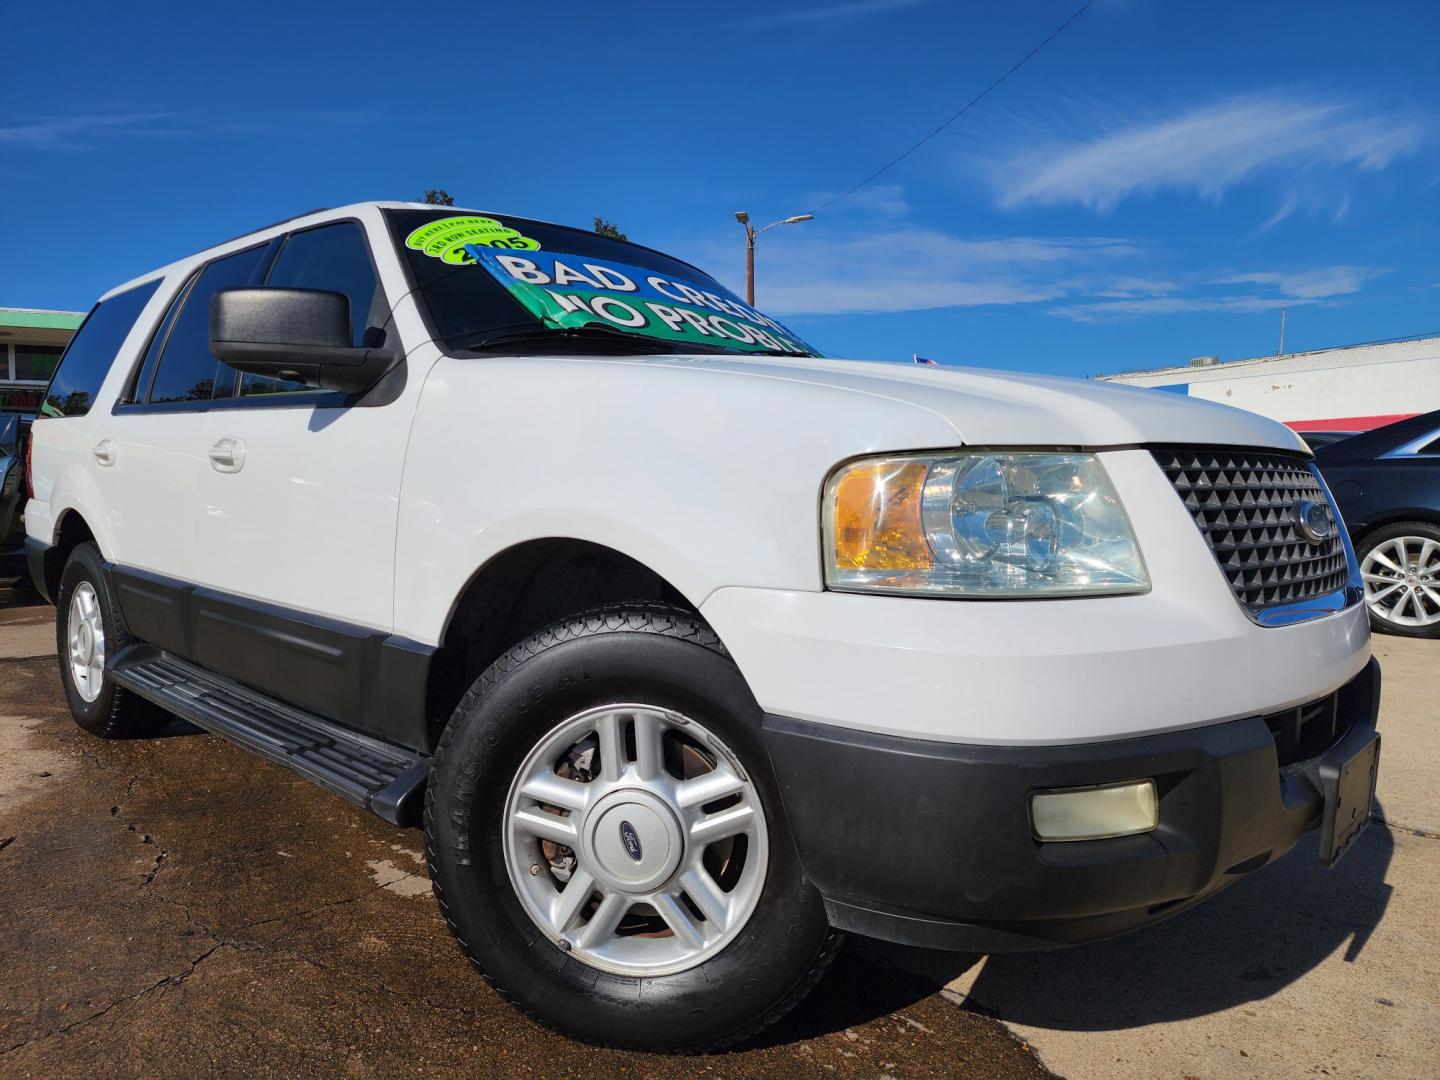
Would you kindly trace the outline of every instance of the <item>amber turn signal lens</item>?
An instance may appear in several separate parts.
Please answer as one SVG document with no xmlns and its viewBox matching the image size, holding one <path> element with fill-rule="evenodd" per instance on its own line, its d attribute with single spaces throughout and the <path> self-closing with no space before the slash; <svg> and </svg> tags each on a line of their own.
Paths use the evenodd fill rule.
<svg viewBox="0 0 1440 1080">
<path fill-rule="evenodd" d="M 858 462 L 838 477 L 833 490 L 832 533 L 836 565 L 847 569 L 872 570 L 930 569 L 934 561 L 926 543 L 921 520 L 921 503 L 928 466 L 921 461 Z"/>
</svg>

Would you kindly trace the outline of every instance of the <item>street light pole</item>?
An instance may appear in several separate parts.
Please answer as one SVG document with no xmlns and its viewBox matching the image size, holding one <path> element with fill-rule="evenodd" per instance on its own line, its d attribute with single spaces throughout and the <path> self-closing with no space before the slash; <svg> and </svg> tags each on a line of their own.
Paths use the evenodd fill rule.
<svg viewBox="0 0 1440 1080">
<path fill-rule="evenodd" d="M 812 220 L 814 215 L 808 214 L 795 215 L 772 223 L 758 230 L 750 223 L 748 212 L 742 211 L 735 213 L 736 220 L 744 227 L 746 238 L 746 301 L 752 308 L 755 304 L 754 289 L 754 258 L 755 244 L 757 237 L 772 228 Z"/>
<path fill-rule="evenodd" d="M 736 215 L 744 227 L 746 240 L 746 301 L 752 308 L 755 302 L 754 295 L 755 243 L 756 231 L 748 220 L 748 213 L 740 212 Z"/>
</svg>

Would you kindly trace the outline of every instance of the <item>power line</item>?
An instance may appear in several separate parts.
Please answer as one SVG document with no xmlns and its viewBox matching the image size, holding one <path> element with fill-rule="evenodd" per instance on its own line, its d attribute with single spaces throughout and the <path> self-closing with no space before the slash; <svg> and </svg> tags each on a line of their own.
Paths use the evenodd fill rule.
<svg viewBox="0 0 1440 1080">
<path fill-rule="evenodd" d="M 960 109 L 927 135 L 911 146 L 898 156 L 854 186 L 831 199 L 812 212 L 817 214 L 859 190 L 873 181 L 938 135 L 996 89 L 1064 31 L 1092 6 L 1093 0 L 1087 1 L 1048 36 L 1033 48 L 1023 57 Z"/>
</svg>

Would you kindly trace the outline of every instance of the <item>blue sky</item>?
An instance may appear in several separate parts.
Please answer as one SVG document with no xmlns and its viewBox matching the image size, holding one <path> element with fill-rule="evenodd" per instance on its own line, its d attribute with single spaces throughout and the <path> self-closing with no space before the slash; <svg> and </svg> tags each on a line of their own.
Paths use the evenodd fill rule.
<svg viewBox="0 0 1440 1080">
<path fill-rule="evenodd" d="M 739 208 L 761 223 L 821 206 L 925 135 L 1066 19 L 1082 0 L 996 4 L 939 0 L 737 0 L 712 7 L 640 3 L 292 3 L 161 14 L 159 5 L 23 4 L 7 10 L 7 56 L 29 58 L 0 88 L 0 305 L 83 309 L 112 284 L 232 235 L 309 208 L 372 198 L 418 198 L 426 187 L 446 187 L 464 205 L 584 225 L 598 212 L 640 241 L 695 261 L 738 290 L 743 266 Z M 757 302 L 830 354 L 895 359 L 917 352 L 951 362 L 1080 375 L 1274 351 L 1284 304 L 1289 350 L 1440 331 L 1440 8 L 1433 3 L 1099 1 L 991 97 L 882 177 L 804 224 L 773 230 L 760 241 Z"/>
</svg>

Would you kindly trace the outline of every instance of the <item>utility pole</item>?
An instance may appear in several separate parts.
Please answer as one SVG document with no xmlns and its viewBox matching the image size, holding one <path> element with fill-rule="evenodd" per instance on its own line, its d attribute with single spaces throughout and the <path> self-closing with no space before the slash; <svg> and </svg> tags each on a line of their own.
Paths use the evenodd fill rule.
<svg viewBox="0 0 1440 1080">
<path fill-rule="evenodd" d="M 1282 304 L 1282 315 L 1280 325 L 1280 330 L 1279 347 L 1277 355 L 1284 355 L 1285 326 L 1287 305 Z"/>
<path fill-rule="evenodd" d="M 795 215 L 772 223 L 758 230 L 751 225 L 748 212 L 741 211 L 735 213 L 735 217 L 745 230 L 746 238 L 746 301 L 752 308 L 755 304 L 754 285 L 754 255 L 756 238 L 763 233 L 778 226 L 798 223 L 813 220 L 813 215 L 807 214 Z"/>
</svg>

